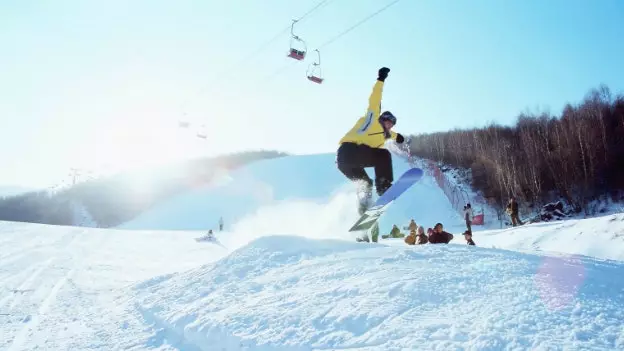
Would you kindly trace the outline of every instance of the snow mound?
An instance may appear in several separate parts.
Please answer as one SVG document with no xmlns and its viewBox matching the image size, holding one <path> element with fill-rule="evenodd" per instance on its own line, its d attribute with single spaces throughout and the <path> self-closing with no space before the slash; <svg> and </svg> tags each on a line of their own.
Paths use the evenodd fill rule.
<svg viewBox="0 0 624 351">
<path fill-rule="evenodd" d="M 429 245 L 405 247 L 305 238 L 294 236 L 271 236 L 254 240 L 213 264 L 181 273 L 169 275 L 135 287 L 134 304 L 145 320 L 160 330 L 160 344 L 153 342 L 152 347 L 163 347 L 167 344 L 182 350 L 328 350 L 343 349 L 366 350 L 395 350 L 407 348 L 446 350 L 456 349 L 479 350 L 531 349 L 536 350 L 569 348 L 596 349 L 624 349 L 624 330 L 620 327 L 624 316 L 624 281 L 612 278 L 624 274 L 623 264 L 581 257 L 546 257 L 464 245 Z"/>
<path fill-rule="evenodd" d="M 473 238 L 478 246 L 502 248 L 512 250 L 528 252 L 557 252 L 565 254 L 578 254 L 600 258 L 624 261 L 624 214 L 620 214 L 584 219 L 571 219 L 563 221 L 534 223 L 502 230 L 488 231 L 481 231 L 474 234 Z"/>
</svg>

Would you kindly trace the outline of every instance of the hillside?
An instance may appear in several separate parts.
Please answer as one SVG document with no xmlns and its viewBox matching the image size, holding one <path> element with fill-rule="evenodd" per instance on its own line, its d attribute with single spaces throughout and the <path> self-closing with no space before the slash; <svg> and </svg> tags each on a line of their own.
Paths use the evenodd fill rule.
<svg viewBox="0 0 624 351">
<path fill-rule="evenodd" d="M 251 151 L 213 157 L 187 160 L 167 165 L 123 172 L 78 183 L 73 186 L 56 187 L 52 190 L 40 190 L 22 193 L 0 199 L 0 220 L 62 225 L 112 227 L 129 220 L 156 204 L 185 191 L 210 184 L 215 176 L 228 169 L 234 169 L 248 163 L 258 160 L 284 156 L 284 153 L 273 151 Z"/>
</svg>

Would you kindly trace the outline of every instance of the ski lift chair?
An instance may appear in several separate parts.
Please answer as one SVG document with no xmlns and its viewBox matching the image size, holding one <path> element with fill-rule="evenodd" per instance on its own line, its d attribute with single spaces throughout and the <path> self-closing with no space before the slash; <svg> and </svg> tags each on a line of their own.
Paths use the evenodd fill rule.
<svg viewBox="0 0 624 351">
<path fill-rule="evenodd" d="M 317 52 L 318 56 L 318 62 L 314 62 L 308 67 L 307 78 L 311 81 L 315 83 L 322 84 L 324 78 L 322 78 L 322 73 L 320 65 L 320 53 L 318 49 L 314 50 Z"/>
<path fill-rule="evenodd" d="M 289 53 L 287 56 L 300 61 L 304 60 L 307 50 L 305 42 L 300 38 L 294 34 L 293 29 L 294 31 L 294 24 L 298 21 L 294 19 L 291 26 L 291 30 L 290 49 Z"/>
</svg>

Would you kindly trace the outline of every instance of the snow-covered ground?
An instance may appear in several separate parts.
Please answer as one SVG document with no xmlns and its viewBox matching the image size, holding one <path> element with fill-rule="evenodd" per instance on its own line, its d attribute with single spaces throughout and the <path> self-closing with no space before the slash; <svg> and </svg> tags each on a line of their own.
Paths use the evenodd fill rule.
<svg viewBox="0 0 624 351">
<path fill-rule="evenodd" d="M 134 288 L 135 305 L 140 314 L 160 332 L 159 341 L 164 345 L 182 350 L 526 350 L 563 350 L 568 349 L 601 350 L 624 349 L 624 280 L 614 278 L 624 273 L 624 267 L 620 264 L 587 258 L 553 258 L 460 245 L 393 246 L 357 243 L 334 240 L 315 240 L 290 236 L 274 236 L 256 240 L 213 265 L 153 280 Z"/>
<path fill-rule="evenodd" d="M 133 284 L 165 274 L 195 268 L 223 257 L 228 250 L 217 244 L 200 245 L 193 239 L 201 234 L 196 232 L 127 232 L 112 230 L 0 222 L 0 350 L 107 350 L 146 349 L 153 332 L 141 317 L 125 302 Z"/>
<path fill-rule="evenodd" d="M 260 161 L 228 174 L 211 187 L 184 194 L 158 206 L 117 229 L 83 228 L 0 222 L 0 350 L 285 350 L 569 350 L 624 350 L 624 267 L 624 245 L 624 215 L 612 215 L 593 219 L 532 224 L 498 231 L 473 229 L 477 246 L 467 246 L 460 233 L 465 229 L 463 222 L 432 178 L 426 176 L 395 203 L 381 222 L 382 233 L 389 231 L 393 223 L 405 227 L 411 218 L 428 228 L 441 221 L 456 238 L 448 245 L 407 246 L 402 239 L 381 240 L 378 244 L 356 243 L 346 231 L 357 217 L 353 188 L 335 168 L 333 155 L 307 155 Z M 194 240 L 213 228 L 217 242 Z M 394 166 L 397 176 L 408 167 L 397 159 Z M 223 215 L 226 229 L 218 232 L 217 223 Z"/>
</svg>

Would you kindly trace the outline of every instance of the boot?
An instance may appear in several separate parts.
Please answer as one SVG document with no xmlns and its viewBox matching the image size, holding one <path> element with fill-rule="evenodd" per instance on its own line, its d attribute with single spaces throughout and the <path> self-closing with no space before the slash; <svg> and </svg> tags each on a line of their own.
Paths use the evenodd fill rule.
<svg viewBox="0 0 624 351">
<path fill-rule="evenodd" d="M 376 193 L 377 191 L 378 196 L 382 196 L 392 185 L 392 182 L 386 179 L 382 178 L 376 178 L 375 181 Z"/>
<path fill-rule="evenodd" d="M 358 192 L 358 212 L 361 217 L 371 206 L 372 204 L 372 184 L 364 184 Z"/>
</svg>

